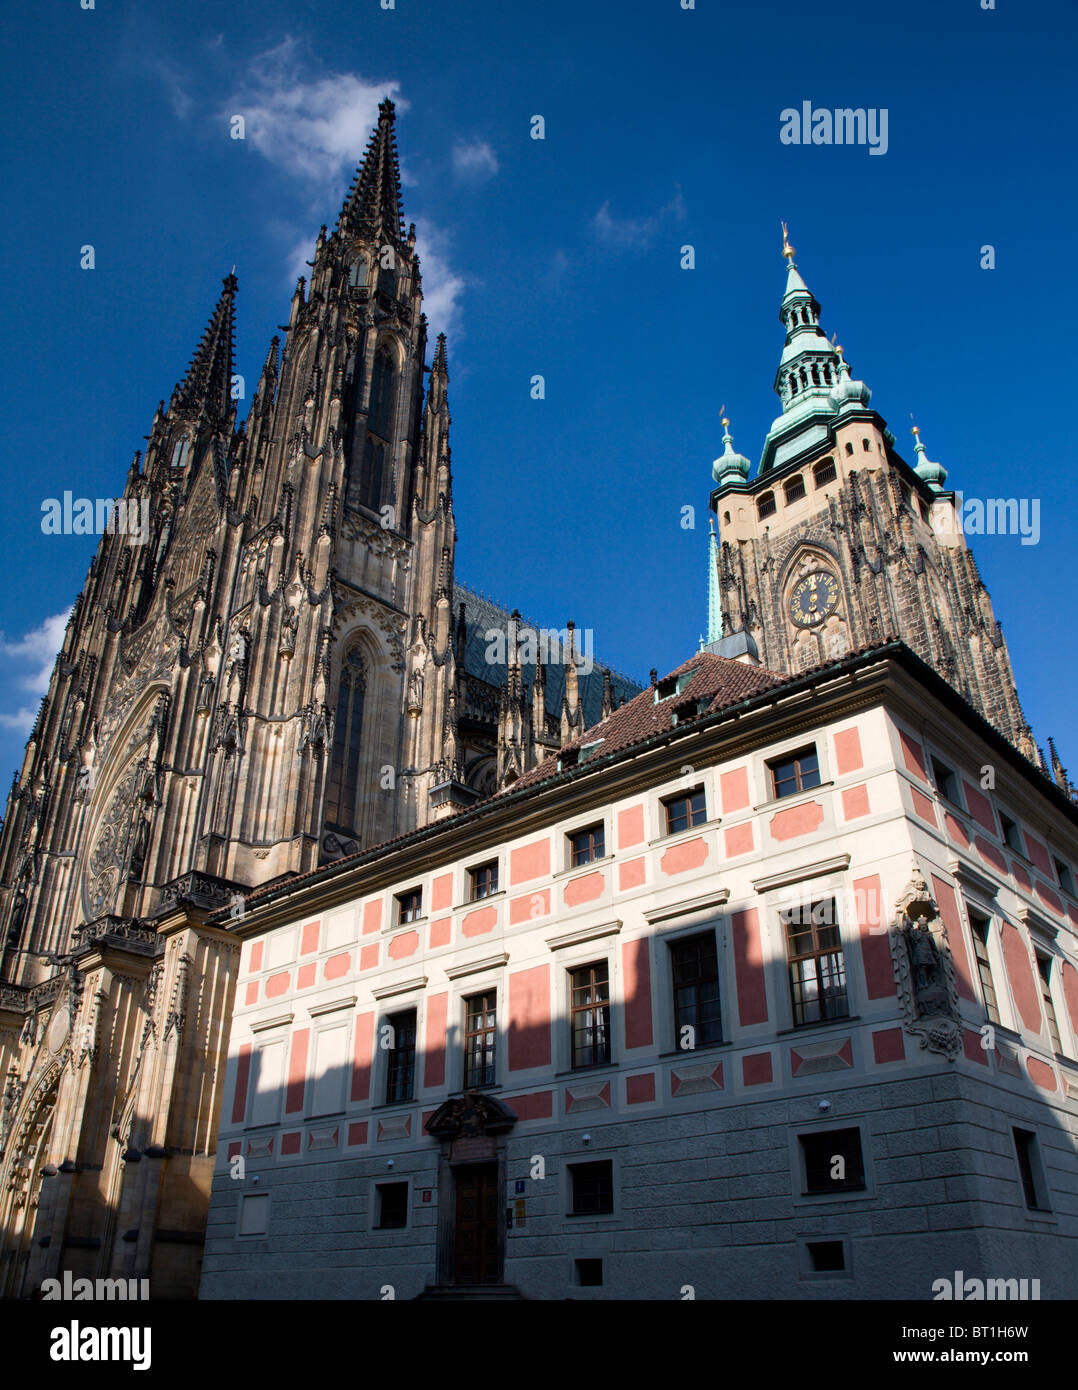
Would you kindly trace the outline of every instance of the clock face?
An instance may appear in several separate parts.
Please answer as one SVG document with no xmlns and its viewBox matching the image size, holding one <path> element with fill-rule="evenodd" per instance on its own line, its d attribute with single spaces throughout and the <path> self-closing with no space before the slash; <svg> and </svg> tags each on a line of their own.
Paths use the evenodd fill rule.
<svg viewBox="0 0 1078 1390">
<path fill-rule="evenodd" d="M 794 588 L 789 601 L 789 615 L 795 624 L 805 627 L 817 625 L 829 616 L 838 606 L 840 596 L 838 583 L 834 575 L 825 571 L 815 571 L 803 577 Z"/>
</svg>

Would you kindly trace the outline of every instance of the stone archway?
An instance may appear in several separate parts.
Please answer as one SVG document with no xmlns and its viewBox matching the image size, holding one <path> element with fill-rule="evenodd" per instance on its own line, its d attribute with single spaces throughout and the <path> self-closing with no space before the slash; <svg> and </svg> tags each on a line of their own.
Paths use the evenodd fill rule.
<svg viewBox="0 0 1078 1390">
<path fill-rule="evenodd" d="M 62 1068 L 56 1064 L 48 1070 L 24 1105 L 11 1134 L 8 1151 L 0 1171 L 0 1229 L 3 1233 L 3 1248 L 0 1254 L 0 1298 L 18 1298 L 27 1296 L 25 1285 L 29 1267 L 44 1165 L 54 1117 Z"/>
</svg>

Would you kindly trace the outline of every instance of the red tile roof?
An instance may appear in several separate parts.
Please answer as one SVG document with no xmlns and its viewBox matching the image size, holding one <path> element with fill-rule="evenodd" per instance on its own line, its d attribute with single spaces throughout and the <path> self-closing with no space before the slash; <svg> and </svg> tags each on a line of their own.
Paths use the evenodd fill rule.
<svg viewBox="0 0 1078 1390">
<path fill-rule="evenodd" d="M 656 702 L 656 687 L 650 687 L 520 777 L 506 791 L 547 781 L 562 771 L 588 760 L 579 753 L 598 743 L 593 755 L 604 757 L 674 727 L 675 723 L 717 712 L 766 689 L 789 682 L 791 676 L 700 651 L 658 683 L 659 698 Z M 676 689 L 665 695 L 666 688 L 672 684 Z M 688 679 L 676 690 L 684 676 Z"/>
</svg>

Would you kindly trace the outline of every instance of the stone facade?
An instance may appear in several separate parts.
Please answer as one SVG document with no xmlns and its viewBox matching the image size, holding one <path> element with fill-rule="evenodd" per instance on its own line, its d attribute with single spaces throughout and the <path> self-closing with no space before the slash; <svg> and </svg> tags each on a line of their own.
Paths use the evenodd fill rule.
<svg viewBox="0 0 1078 1390">
<path fill-rule="evenodd" d="M 185 376 L 155 415 L 144 456 L 133 460 L 122 498 L 150 521 L 145 538 L 106 531 L 73 614 L 8 804 L 0 844 L 0 1080 L 6 1104 L 0 1140 L 0 1294 L 25 1294 L 64 1267 L 89 1276 L 149 1275 L 156 1296 L 194 1296 L 235 975 L 235 945 L 203 922 L 210 905 L 239 904 L 250 888 L 353 853 L 447 815 L 494 791 L 505 764 L 507 718 L 522 690 L 515 652 L 487 660 L 486 631 L 511 628 L 511 615 L 456 583 L 446 340 L 439 338 L 430 363 L 414 228 L 403 228 L 392 104 L 387 101 L 332 235 L 318 234 L 309 285 L 301 278 L 291 302 L 284 352 L 273 338 L 245 422 L 237 421 L 232 325 L 239 282 L 230 274 Z M 623 699 L 640 687 L 597 666 L 580 678 L 540 672 L 535 722 L 515 739 L 511 770 L 519 773 L 559 746 L 611 688 Z M 47 1166 L 62 1170 L 50 1189 L 40 1185 Z"/>
<path fill-rule="evenodd" d="M 256 896 L 238 932 L 244 943 L 202 1283 L 202 1297 L 400 1298 L 474 1292 L 476 1242 L 487 1251 L 486 1292 L 541 1298 L 931 1298 L 939 1277 L 1040 1278 L 1042 1298 L 1072 1297 L 1077 1288 L 1067 1249 L 1078 1229 L 1078 911 L 1071 866 L 1078 857 L 1078 816 L 1069 800 L 903 647 L 892 645 L 803 679 L 778 677 L 703 653 L 564 749 L 553 767 L 433 832 Z M 827 901 L 835 927 L 827 1013 L 814 1017 L 795 981 L 789 918 Z M 714 983 L 694 995 L 679 951 L 704 940 L 714 952 Z M 481 1084 L 468 1087 L 477 996 L 494 1033 Z M 609 1000 L 574 1030 L 579 981 L 597 968 Z M 784 762 L 813 751 L 819 779 L 781 796 Z M 401 1094 L 398 1028 L 414 1028 L 414 1069 Z M 496 864 L 497 895 L 475 899 L 477 868 Z M 615 751 L 600 764 L 572 758 L 592 740 Z M 486 1181 L 494 1196 L 478 1218 L 474 1191 Z M 597 1030 L 609 1039 L 609 1056 L 587 1052 Z M 573 864 L 583 830 L 596 858 Z M 995 768 L 996 789 L 981 791 L 982 767 Z M 852 1166 L 836 1181 L 835 1154 Z"/>
</svg>

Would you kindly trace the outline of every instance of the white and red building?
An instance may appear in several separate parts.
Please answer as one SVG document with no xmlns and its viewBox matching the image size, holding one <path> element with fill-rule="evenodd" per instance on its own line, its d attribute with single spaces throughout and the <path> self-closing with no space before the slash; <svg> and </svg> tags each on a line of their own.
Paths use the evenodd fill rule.
<svg viewBox="0 0 1078 1390">
<path fill-rule="evenodd" d="M 534 1298 L 933 1298 L 932 1283 L 958 1270 L 983 1278 L 1040 1279 L 1041 1298 L 1075 1296 L 1073 1246 L 1078 1230 L 1078 808 L 907 648 L 892 642 L 793 678 L 706 649 L 501 793 L 437 825 L 249 895 L 240 921 L 218 915 L 243 941 L 200 1296 L 396 1299 L 475 1289 Z"/>
</svg>

